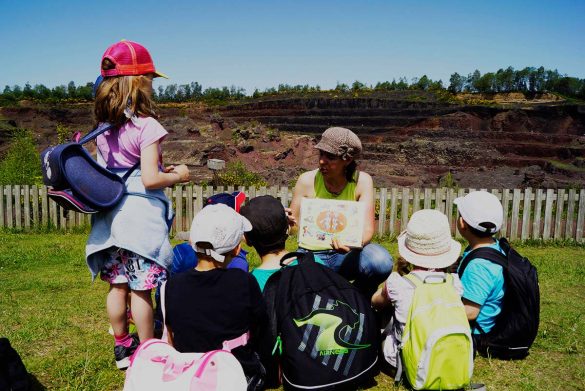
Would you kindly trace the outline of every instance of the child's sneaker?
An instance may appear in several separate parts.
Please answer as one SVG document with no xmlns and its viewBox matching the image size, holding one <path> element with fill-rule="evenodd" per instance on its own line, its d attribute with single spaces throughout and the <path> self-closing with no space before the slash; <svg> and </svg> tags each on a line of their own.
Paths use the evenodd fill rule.
<svg viewBox="0 0 585 391">
<path fill-rule="evenodd" d="M 132 333 L 132 340 L 131 345 L 127 347 L 122 345 L 115 345 L 114 352 L 116 363 L 117 369 L 124 370 L 128 368 L 130 364 L 130 358 L 135 351 L 138 347 L 140 343 L 138 335 Z"/>
</svg>

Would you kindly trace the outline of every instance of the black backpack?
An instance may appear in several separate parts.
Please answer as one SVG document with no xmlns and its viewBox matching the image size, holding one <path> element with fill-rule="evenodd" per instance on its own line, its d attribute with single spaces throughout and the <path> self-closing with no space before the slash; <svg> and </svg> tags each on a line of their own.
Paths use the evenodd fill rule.
<svg viewBox="0 0 585 391">
<path fill-rule="evenodd" d="M 352 284 L 332 270 L 315 262 L 313 253 L 290 253 L 281 259 L 281 269 L 270 277 L 265 286 L 264 295 L 270 320 L 270 330 L 266 335 L 262 345 L 270 351 L 261 352 L 269 374 L 268 383 L 273 386 L 278 372 L 278 362 L 267 360 L 267 356 L 278 355 L 284 388 L 288 390 L 304 389 L 323 390 L 356 389 L 358 385 L 370 379 L 378 373 L 377 361 L 379 342 L 379 332 L 370 303 Z M 285 261 L 293 257 L 297 257 L 298 265 L 293 267 L 285 267 Z"/>
<path fill-rule="evenodd" d="M 483 355 L 503 359 L 522 359 L 528 355 L 530 347 L 536 338 L 539 326 L 540 298 L 537 270 L 528 260 L 513 249 L 505 238 L 501 238 L 498 243 L 507 256 L 492 248 L 483 247 L 471 251 L 464 259 L 459 269 L 459 276 L 461 277 L 470 261 L 476 258 L 486 259 L 503 267 L 505 290 L 501 313 L 496 317 L 494 326 L 487 335 L 476 323 L 471 325 L 480 331 L 479 346 L 476 346 L 477 351 Z"/>
</svg>

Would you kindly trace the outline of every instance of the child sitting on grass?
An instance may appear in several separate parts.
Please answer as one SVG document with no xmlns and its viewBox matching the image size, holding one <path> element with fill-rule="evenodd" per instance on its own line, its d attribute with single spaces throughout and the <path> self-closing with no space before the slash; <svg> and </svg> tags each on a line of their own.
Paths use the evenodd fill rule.
<svg viewBox="0 0 585 391">
<path fill-rule="evenodd" d="M 501 313 L 504 294 L 504 275 L 502 266 L 483 258 L 473 258 L 466 267 L 461 280 L 464 287 L 463 301 L 468 319 L 473 326 L 472 330 L 474 341 L 474 346 L 480 346 L 481 335 L 489 333 L 495 325 L 496 317 Z M 501 228 L 503 220 L 503 208 L 498 198 L 494 195 L 485 191 L 476 191 L 458 198 L 454 202 L 458 209 L 457 229 L 469 244 L 462 255 L 461 264 L 472 250 L 482 247 L 488 247 L 504 253 L 498 240 L 493 237 Z"/>
<path fill-rule="evenodd" d="M 251 273 L 257 280 L 261 290 L 263 291 L 268 279 L 281 268 L 280 261 L 288 252 L 285 248 L 289 227 L 288 218 L 284 208 L 280 201 L 272 196 L 267 195 L 254 198 L 241 208 L 241 214 L 251 222 L 252 226 L 252 230 L 244 234 L 247 244 L 255 248 L 259 255 L 261 260 L 261 265 L 254 269 Z M 315 256 L 315 261 L 319 263 L 324 264 L 322 260 Z M 292 265 L 296 264 L 296 260 L 286 262 Z"/>
<path fill-rule="evenodd" d="M 427 282 L 449 282 L 443 289 L 453 289 L 459 297 L 464 292 L 457 274 L 447 274 L 444 270 L 456 261 L 461 249 L 461 244 L 451 238 L 449 223 L 446 216 L 437 210 L 422 210 L 414 213 L 407 225 L 407 230 L 398 237 L 398 249 L 401 257 L 398 263 L 398 271 L 392 272 L 385 283 L 372 297 L 372 306 L 379 311 L 389 306 L 393 308 L 393 315 L 387 330 L 382 350 L 386 362 L 390 365 L 389 372 L 394 372 L 400 363 L 400 348 L 404 330 L 411 309 L 416 287 L 407 277 L 413 276 L 420 281 Z"/>
<path fill-rule="evenodd" d="M 244 232 L 250 231 L 252 227 L 249 221 L 231 208 L 223 204 L 206 206 L 193 219 L 190 234 L 190 242 L 198 257 L 198 262 L 194 269 L 171 276 L 166 284 L 162 297 L 165 302 L 165 323 L 168 331 L 169 343 L 180 352 L 205 352 L 222 348 L 223 342 L 233 340 L 248 333 L 250 340 L 244 345 L 236 348 L 231 351 L 241 364 L 249 383 L 248 391 L 262 386 L 265 372 L 257 354 L 257 341 L 267 321 L 266 311 L 259 287 L 255 279 L 247 273 L 238 269 L 228 269 L 227 266 L 240 249 Z"/>
</svg>

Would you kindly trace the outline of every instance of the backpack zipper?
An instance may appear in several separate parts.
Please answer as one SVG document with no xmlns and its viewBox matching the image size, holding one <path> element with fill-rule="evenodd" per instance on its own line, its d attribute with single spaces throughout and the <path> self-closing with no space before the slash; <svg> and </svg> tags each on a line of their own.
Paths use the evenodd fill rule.
<svg viewBox="0 0 585 391">
<path fill-rule="evenodd" d="M 279 355 L 282 355 L 282 341 L 279 333 L 276 340 L 275 344 L 272 351 L 272 355 L 275 355 L 276 350 L 278 349 Z"/>
</svg>

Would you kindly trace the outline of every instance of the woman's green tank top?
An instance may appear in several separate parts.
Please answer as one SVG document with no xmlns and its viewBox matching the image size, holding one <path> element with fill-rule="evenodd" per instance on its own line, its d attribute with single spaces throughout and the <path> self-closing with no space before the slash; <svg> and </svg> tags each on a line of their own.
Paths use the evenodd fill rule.
<svg viewBox="0 0 585 391">
<path fill-rule="evenodd" d="M 315 198 L 322 199 L 344 200 L 351 201 L 356 201 L 356 196 L 355 196 L 357 184 L 357 179 L 359 174 L 357 170 L 354 173 L 352 181 L 348 182 L 340 194 L 337 195 L 332 193 L 327 190 L 324 181 L 323 177 L 320 171 L 317 171 L 314 182 Z"/>
</svg>

